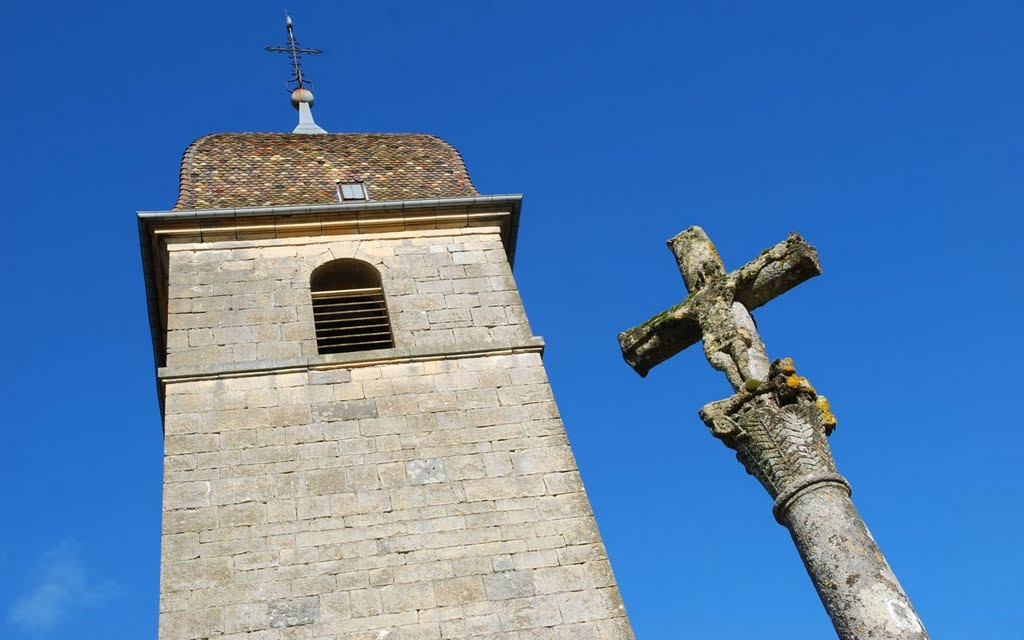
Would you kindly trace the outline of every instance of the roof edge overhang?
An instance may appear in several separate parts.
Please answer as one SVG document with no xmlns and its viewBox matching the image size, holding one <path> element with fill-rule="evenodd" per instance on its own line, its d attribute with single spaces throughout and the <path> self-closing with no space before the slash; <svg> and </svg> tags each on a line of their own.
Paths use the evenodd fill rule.
<svg viewBox="0 0 1024 640">
<path fill-rule="evenodd" d="M 217 209 L 156 211 L 138 211 L 137 217 L 155 362 L 157 367 L 162 366 L 163 359 L 167 293 L 166 243 L 236 241 L 313 236 L 343 236 L 356 234 L 491 227 L 499 227 L 510 265 L 514 265 L 514 260 L 523 194 L 498 195 L 409 200 Z"/>
<path fill-rule="evenodd" d="M 501 224 L 502 236 L 510 262 L 514 261 L 522 194 L 506 194 L 447 198 L 302 205 L 279 205 L 263 207 L 155 211 L 137 211 L 140 230 L 155 232 L 159 229 L 168 236 L 189 236 L 185 241 L 205 241 L 265 239 L 268 232 L 289 229 L 280 237 L 296 237 L 308 234 L 300 232 L 298 225 L 305 227 L 309 235 L 329 235 L 404 230 L 458 228 L 477 226 L 490 226 L 501 218 L 507 218 L 507 224 Z M 320 216 L 325 222 L 319 230 L 301 221 L 288 224 L 301 216 Z M 283 224 L 268 223 L 267 218 L 282 218 Z M 398 223 L 404 224 L 405 229 L 396 229 Z M 460 209 L 465 210 L 466 218 L 462 219 Z M 430 227 L 432 219 L 437 226 Z M 233 230 L 235 238 L 228 237 Z"/>
</svg>

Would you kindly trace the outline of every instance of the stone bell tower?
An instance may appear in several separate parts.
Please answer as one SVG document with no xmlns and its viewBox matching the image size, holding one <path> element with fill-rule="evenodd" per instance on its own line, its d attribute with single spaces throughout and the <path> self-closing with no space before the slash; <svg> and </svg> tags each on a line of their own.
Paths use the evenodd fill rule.
<svg viewBox="0 0 1024 640">
<path fill-rule="evenodd" d="M 312 121 L 311 99 L 292 47 L 300 125 L 292 134 L 229 133 L 206 136 L 189 145 L 182 160 L 179 198 L 173 210 L 138 214 L 164 426 L 165 456 L 159 638 L 165 640 L 224 638 L 382 639 L 547 638 L 622 640 L 633 636 L 541 362 L 543 343 L 530 329 L 511 272 L 522 196 L 478 194 L 457 151 L 441 139 L 424 134 L 326 134 Z"/>
</svg>

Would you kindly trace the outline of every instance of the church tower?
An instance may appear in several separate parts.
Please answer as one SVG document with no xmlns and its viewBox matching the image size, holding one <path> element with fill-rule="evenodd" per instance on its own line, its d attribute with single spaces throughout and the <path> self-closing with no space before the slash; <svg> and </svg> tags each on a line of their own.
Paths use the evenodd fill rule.
<svg viewBox="0 0 1024 640">
<path fill-rule="evenodd" d="M 313 121 L 311 92 L 298 64 L 301 52 L 287 22 L 299 127 L 292 134 L 231 133 L 206 136 L 189 145 L 182 159 L 178 202 L 170 211 L 138 213 L 164 429 L 165 449 L 159 638 L 164 640 L 300 638 L 310 640 L 572 639 L 623 640 L 633 636 L 542 365 L 543 341 L 530 330 L 512 274 L 521 195 L 479 195 L 457 150 L 439 138 L 421 134 L 328 134 Z"/>
</svg>

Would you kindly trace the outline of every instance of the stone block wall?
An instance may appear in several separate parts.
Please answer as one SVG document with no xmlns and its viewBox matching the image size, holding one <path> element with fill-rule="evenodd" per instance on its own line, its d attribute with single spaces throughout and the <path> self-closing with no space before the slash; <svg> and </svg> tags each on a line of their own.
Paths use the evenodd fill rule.
<svg viewBox="0 0 1024 640">
<path fill-rule="evenodd" d="M 283 360 L 317 356 L 309 278 L 315 268 L 336 258 L 357 258 L 373 265 L 380 271 L 397 348 L 443 348 L 469 344 L 511 345 L 522 342 L 532 336 L 497 227 L 459 229 L 204 243 L 181 243 L 168 245 L 167 367 L 185 367 Z"/>
<path fill-rule="evenodd" d="M 471 638 L 513 640 L 623 640 L 633 636 L 538 354 L 524 353 L 217 378 L 166 380 L 166 445 L 160 636 L 161 640 L 301 638 L 311 640 L 434 640 Z M 251 331 L 270 332 L 279 323 L 281 343 L 295 342 L 300 350 L 309 337 L 285 341 L 286 325 L 303 322 L 308 273 L 330 250 L 374 257 L 386 267 L 385 287 L 392 286 L 397 331 L 403 341 L 419 335 L 454 341 L 458 331 L 528 332 L 513 288 L 489 298 L 488 283 L 504 284 L 510 276 L 488 252 L 501 251 L 487 240 L 452 237 L 442 245 L 453 249 L 447 261 L 414 238 L 376 247 L 384 256 L 350 241 L 277 246 L 293 267 L 240 247 L 225 250 L 214 273 L 227 274 L 237 261 L 249 284 L 269 280 L 295 283 L 294 316 L 269 316 Z M 190 298 L 192 303 L 250 295 L 243 286 L 214 296 L 211 284 L 178 282 L 178 293 L 190 285 L 210 294 Z M 226 338 L 207 358 L 249 357 L 248 342 Z M 221 312 L 191 307 L 197 325 L 173 329 L 180 335 L 213 327 L 201 319 Z M 423 274 L 424 269 L 460 274 L 447 281 L 416 276 L 403 286 L 395 273 Z M 474 308 L 504 313 L 505 322 L 474 321 Z M 177 266 L 203 259 L 178 248 Z M 432 313 L 459 317 L 454 327 L 430 319 Z M 205 344 L 177 351 L 179 360 Z M 275 297 L 276 287 L 252 295 Z"/>
<path fill-rule="evenodd" d="M 165 413 L 165 477 L 160 616 L 160 640 L 383 639 L 622 640 L 633 636 L 538 353 L 541 343 L 530 331 L 497 227 L 168 244 L 167 363 L 160 373 Z M 380 271 L 396 348 L 323 357 L 317 354 L 309 281 L 313 269 L 338 257 L 365 260 Z"/>
</svg>

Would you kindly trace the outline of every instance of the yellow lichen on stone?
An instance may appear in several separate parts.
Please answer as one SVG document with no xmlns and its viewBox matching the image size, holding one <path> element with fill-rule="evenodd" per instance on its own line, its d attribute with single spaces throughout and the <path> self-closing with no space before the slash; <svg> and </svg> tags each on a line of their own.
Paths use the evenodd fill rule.
<svg viewBox="0 0 1024 640">
<path fill-rule="evenodd" d="M 807 378 L 801 377 L 801 389 L 813 395 L 816 395 L 816 391 L 812 384 L 811 384 Z"/>
<path fill-rule="evenodd" d="M 787 357 L 780 360 L 780 369 L 783 374 L 789 376 L 793 376 L 796 372 L 795 366 L 793 362 L 792 358 Z"/>
<path fill-rule="evenodd" d="M 721 262 L 721 258 L 714 244 L 709 241 L 707 244 L 713 256 L 720 262 Z"/>
<path fill-rule="evenodd" d="M 816 393 L 814 388 L 811 384 L 805 377 L 793 374 L 786 377 L 786 385 L 793 390 L 798 390 L 807 392 L 813 395 Z"/>
<path fill-rule="evenodd" d="M 816 405 L 821 412 L 823 422 L 826 427 L 833 428 L 837 425 L 837 420 L 831 409 L 828 399 L 822 395 L 818 395 L 816 399 Z"/>
</svg>

